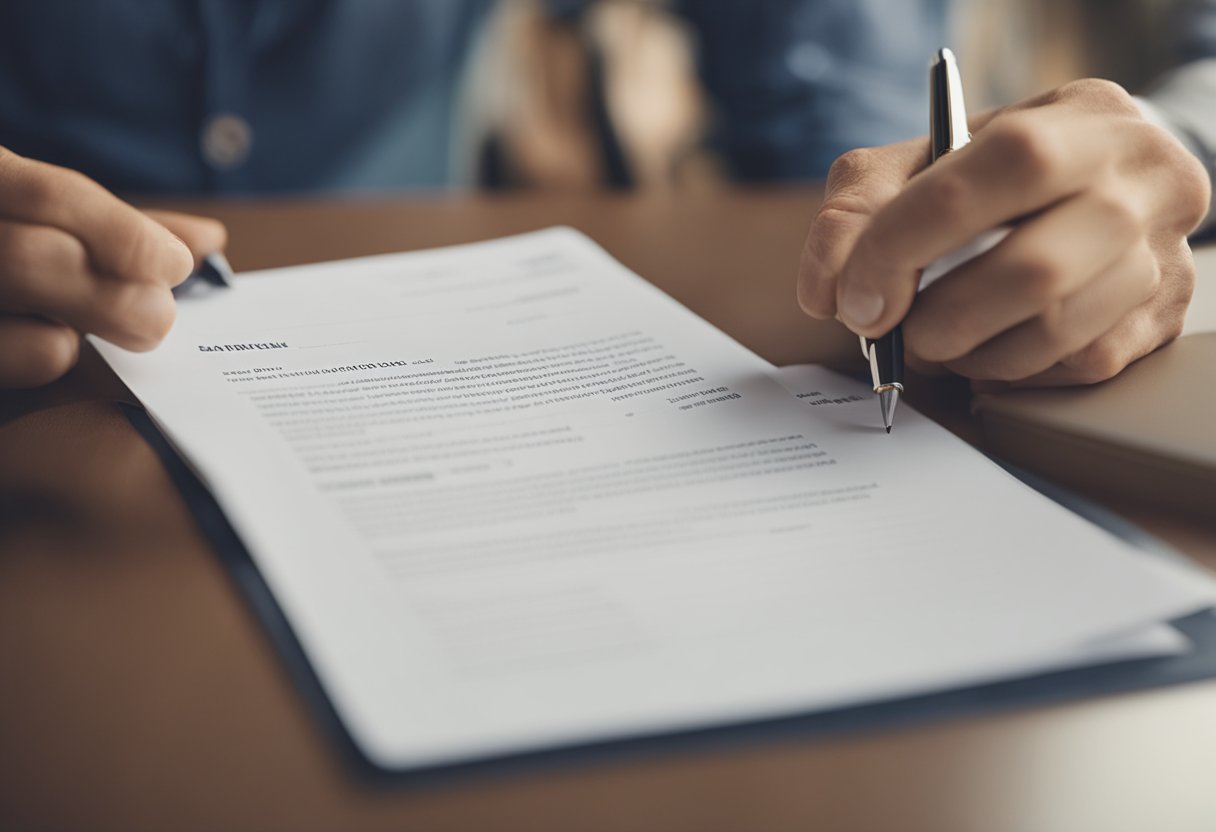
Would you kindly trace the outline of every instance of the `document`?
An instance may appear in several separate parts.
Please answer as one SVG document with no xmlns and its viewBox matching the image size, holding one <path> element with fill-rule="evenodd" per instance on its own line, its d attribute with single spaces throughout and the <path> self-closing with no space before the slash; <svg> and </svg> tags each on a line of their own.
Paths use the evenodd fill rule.
<svg viewBox="0 0 1216 832">
<path fill-rule="evenodd" d="M 1136 552 L 1026 487 L 933 423 L 908 412 L 895 435 L 882 433 L 873 403 L 844 378 L 827 375 L 800 399 L 777 383 L 768 364 L 639 278 L 577 232 L 560 228 L 468 246 L 244 274 L 229 288 L 182 301 L 174 330 L 157 350 L 141 355 L 93 342 L 212 491 L 268 582 L 341 719 L 368 759 L 388 769 L 422 768 L 549 748 L 783 716 L 1000 679 L 1088 660 L 1105 650 L 1160 652 L 1183 648 L 1155 626 L 1216 601 L 1210 586 L 1147 567 Z"/>
<path fill-rule="evenodd" d="M 812 408 L 831 403 L 842 417 L 857 424 L 866 423 L 873 408 L 873 393 L 865 384 L 824 367 L 813 365 L 793 365 L 773 368 L 772 375 L 787 391 Z M 1057 664 L 1060 668 L 1151 656 L 1174 655 L 1189 652 L 1192 646 L 1184 636 L 1168 624 L 1155 624 L 1134 633 L 1090 641 L 1060 654 Z M 1193 582 L 1200 593 L 1212 586 L 1212 578 L 1179 556 L 1175 558 L 1137 550 L 1147 568 L 1170 573 L 1167 580 Z M 912 408 L 907 408 L 908 418 L 922 424 L 925 429 L 946 435 L 945 429 L 935 426 Z"/>
</svg>

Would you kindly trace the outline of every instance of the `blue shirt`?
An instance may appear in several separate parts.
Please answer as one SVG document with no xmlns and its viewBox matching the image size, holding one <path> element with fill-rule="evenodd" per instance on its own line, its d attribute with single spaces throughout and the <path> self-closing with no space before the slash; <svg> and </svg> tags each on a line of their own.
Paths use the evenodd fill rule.
<svg viewBox="0 0 1216 832">
<path fill-rule="evenodd" d="M 194 194 L 305 191 L 349 192 L 444 187 L 456 182 L 460 82 L 479 33 L 494 7 L 493 0 L 4 0 L 0 5 L 0 143 L 19 153 L 83 171 L 117 192 Z M 691 28 L 699 47 L 699 69 L 718 116 L 711 140 L 739 179 L 822 178 L 834 157 L 853 147 L 886 143 L 926 132 L 926 60 L 947 38 L 946 0 L 687 0 L 673 6 Z"/>
</svg>

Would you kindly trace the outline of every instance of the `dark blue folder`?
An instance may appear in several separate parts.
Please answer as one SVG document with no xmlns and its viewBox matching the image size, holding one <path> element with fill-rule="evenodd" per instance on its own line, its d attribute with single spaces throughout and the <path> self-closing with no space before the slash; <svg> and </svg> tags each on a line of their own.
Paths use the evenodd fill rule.
<svg viewBox="0 0 1216 832">
<path fill-rule="evenodd" d="M 178 455 L 142 409 L 123 404 L 128 419 L 156 452 L 208 540 L 261 622 L 296 685 L 333 738 L 338 751 L 349 760 L 353 771 L 365 779 L 391 784 L 424 784 L 463 775 L 510 771 L 606 759 L 766 741 L 789 741 L 824 735 L 875 730 L 947 717 L 1045 704 L 1109 693 L 1150 688 L 1216 677 L 1216 612 L 1210 610 L 1171 622 L 1193 642 L 1193 652 L 1177 656 L 1128 660 L 880 702 L 727 726 L 610 740 L 551 750 L 530 751 L 420 769 L 386 770 L 378 767 L 364 756 L 341 722 L 283 612 L 246 549 L 210 493 Z M 1009 469 L 1027 484 L 1118 537 L 1163 557 L 1181 557 L 1156 539 L 1101 508 L 1025 472 Z"/>
</svg>

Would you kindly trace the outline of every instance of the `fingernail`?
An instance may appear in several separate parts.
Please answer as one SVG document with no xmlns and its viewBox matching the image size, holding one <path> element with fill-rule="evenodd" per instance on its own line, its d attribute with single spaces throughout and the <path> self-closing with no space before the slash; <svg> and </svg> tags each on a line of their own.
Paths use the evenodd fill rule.
<svg viewBox="0 0 1216 832">
<path fill-rule="evenodd" d="M 843 287 L 840 305 L 840 312 L 846 324 L 861 327 L 867 327 L 878 321 L 884 310 L 885 300 L 881 294 L 868 287 L 850 283 Z"/>
</svg>

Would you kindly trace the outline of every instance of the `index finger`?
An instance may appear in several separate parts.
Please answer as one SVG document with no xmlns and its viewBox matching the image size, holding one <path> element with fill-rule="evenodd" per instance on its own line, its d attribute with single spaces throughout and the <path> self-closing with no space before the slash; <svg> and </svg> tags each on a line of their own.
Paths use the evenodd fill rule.
<svg viewBox="0 0 1216 832">
<path fill-rule="evenodd" d="M 825 196 L 811 223 L 802 252 L 797 285 L 798 301 L 804 312 L 817 318 L 830 318 L 835 314 L 836 281 L 857 240 L 877 212 L 900 192 L 910 177 L 927 162 L 929 144 L 922 138 L 884 147 L 855 149 L 840 156 L 832 165 L 827 179 Z"/>
<path fill-rule="evenodd" d="M 0 149 L 0 218 L 28 224 L 51 226 L 67 232 L 81 241 L 97 271 L 118 278 L 169 285 L 179 283 L 191 270 L 194 261 L 186 245 L 170 232 L 87 177 L 75 171 L 22 157 Z"/>
</svg>

